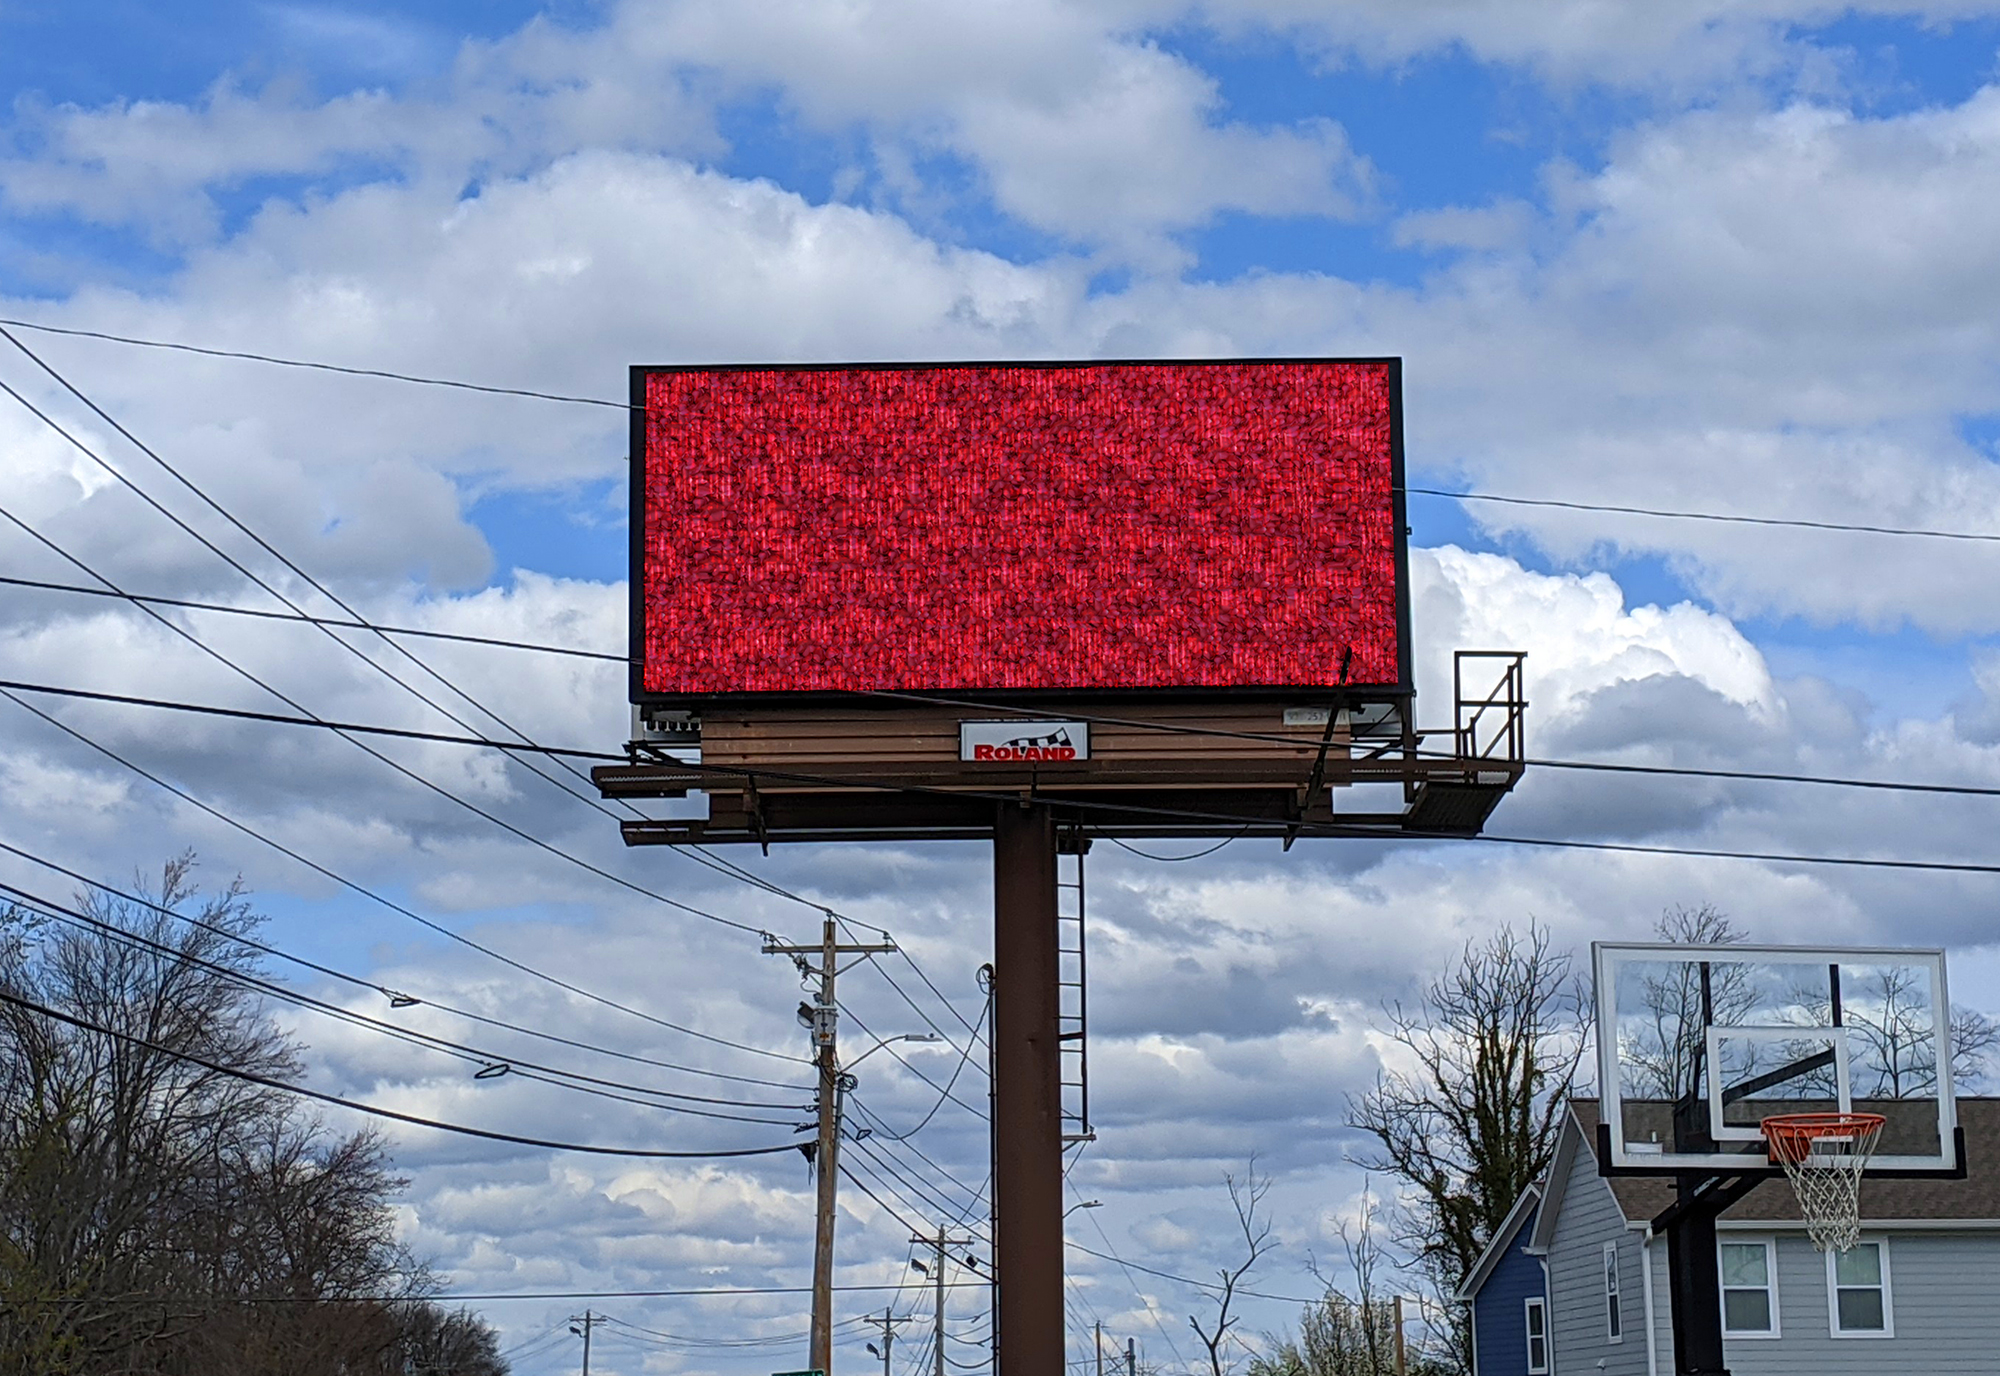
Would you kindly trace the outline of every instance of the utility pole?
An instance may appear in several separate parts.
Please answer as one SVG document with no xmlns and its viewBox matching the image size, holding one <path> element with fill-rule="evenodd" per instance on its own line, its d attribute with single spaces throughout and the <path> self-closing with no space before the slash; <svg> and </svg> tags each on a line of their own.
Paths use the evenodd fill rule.
<svg viewBox="0 0 2000 1376">
<path fill-rule="evenodd" d="M 953 1246 L 972 1246 L 976 1240 L 969 1237 L 951 1238 L 946 1224 L 940 1222 L 936 1236 L 913 1235 L 910 1242 L 932 1247 L 934 1251 L 934 1269 L 931 1276 L 935 1289 L 934 1376 L 946 1376 L 945 1337 L 945 1310 L 946 1248 Z"/>
<path fill-rule="evenodd" d="M 815 946 L 797 946 L 766 939 L 763 953 L 791 955 L 808 978 L 814 974 L 809 956 L 819 956 L 817 997 L 809 1010 L 818 1073 L 817 1138 L 814 1161 L 817 1174 L 816 1222 L 809 1365 L 821 1374 L 831 1372 L 832 1344 L 832 1283 L 837 1174 L 842 1088 L 837 1049 L 838 1011 L 834 993 L 840 955 L 863 955 L 895 952 L 894 944 L 860 945 L 838 943 L 834 914 L 829 910 L 824 917 L 821 943 Z"/>
<path fill-rule="evenodd" d="M 883 1376 L 891 1376 L 891 1356 L 896 1334 L 894 1330 L 896 1325 L 909 1321 L 910 1316 L 895 1316 L 892 1309 L 885 1309 L 883 1317 L 864 1316 L 863 1322 L 880 1327 L 882 1334 L 882 1345 L 878 1352 L 883 1364 Z M 878 1351 L 872 1343 L 867 1346 L 872 1353 Z"/>
<path fill-rule="evenodd" d="M 1406 1376 L 1407 1370 L 1405 1336 L 1404 1297 L 1399 1294 L 1394 1297 L 1393 1312 L 1395 1330 L 1394 1337 L 1394 1352 L 1396 1376 Z"/>
<path fill-rule="evenodd" d="M 1126 1352 L 1126 1365 L 1127 1369 L 1126 1376 L 1137 1376 L 1136 1340 L 1128 1337 Z"/>
<path fill-rule="evenodd" d="M 582 1317 L 572 1316 L 570 1332 L 581 1337 L 583 1342 L 582 1376 L 589 1376 L 590 1365 L 591 1334 L 595 1325 L 605 1322 L 602 1316 L 595 1316 L 588 1308 Z"/>
<path fill-rule="evenodd" d="M 1103 1327 L 1101 1320 L 1094 1324 L 1094 1341 L 1096 1364 L 1096 1376 L 1104 1376 Z"/>
</svg>

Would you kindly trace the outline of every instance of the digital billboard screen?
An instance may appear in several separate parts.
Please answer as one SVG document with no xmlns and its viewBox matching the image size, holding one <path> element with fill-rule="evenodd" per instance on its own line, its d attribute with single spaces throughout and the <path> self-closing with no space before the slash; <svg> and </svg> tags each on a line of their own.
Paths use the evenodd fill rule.
<svg viewBox="0 0 2000 1376">
<path fill-rule="evenodd" d="M 724 695 L 944 690 L 1012 694 L 1313 689 L 1343 684 L 1397 690 L 1408 686 L 1399 359 L 635 368 L 633 372 L 633 685 L 638 702 Z"/>
</svg>

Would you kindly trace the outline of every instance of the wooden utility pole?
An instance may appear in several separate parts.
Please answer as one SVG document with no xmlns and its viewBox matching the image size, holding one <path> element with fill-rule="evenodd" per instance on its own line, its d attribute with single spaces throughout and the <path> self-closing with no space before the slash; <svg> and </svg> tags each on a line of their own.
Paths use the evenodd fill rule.
<svg viewBox="0 0 2000 1376">
<path fill-rule="evenodd" d="M 935 1238 L 914 1234 L 910 1240 L 914 1243 L 932 1247 L 934 1251 L 932 1278 L 935 1290 L 934 1357 L 934 1376 L 946 1376 L 945 1337 L 946 1265 L 946 1248 L 952 1246 L 971 1246 L 975 1240 L 969 1237 L 951 1237 L 946 1224 L 940 1222 Z"/>
<path fill-rule="evenodd" d="M 1126 1350 L 1126 1376 L 1137 1376 L 1136 1339 L 1128 1338 Z"/>
<path fill-rule="evenodd" d="M 591 1334 L 595 1325 L 605 1320 L 600 1316 L 596 1316 L 588 1308 L 581 1318 L 573 1317 L 571 1321 L 571 1332 L 580 1335 L 583 1341 L 582 1376 L 589 1376 L 590 1366 Z"/>
<path fill-rule="evenodd" d="M 1404 1298 L 1399 1294 L 1393 1298 L 1394 1341 L 1394 1352 L 1396 1376 L 1407 1376 L 1404 1304 Z"/>
<path fill-rule="evenodd" d="M 1094 1345 L 1096 1364 L 1096 1376 L 1104 1376 L 1103 1327 L 1101 1320 L 1094 1324 Z"/>
<path fill-rule="evenodd" d="M 882 1345 L 879 1352 L 883 1365 L 883 1376 L 891 1376 L 891 1356 L 896 1335 L 895 1326 L 908 1321 L 910 1316 L 896 1316 L 891 1309 L 885 1309 L 883 1317 L 864 1316 L 863 1322 L 880 1328 L 882 1335 Z"/>
<path fill-rule="evenodd" d="M 817 996 L 809 1011 L 818 1072 L 816 1168 L 817 1197 L 809 1364 L 813 1370 L 830 1374 L 832 1351 L 832 1283 L 839 1137 L 843 1088 L 837 1050 L 838 1007 L 834 998 L 839 956 L 895 952 L 894 944 L 839 944 L 834 915 L 829 911 L 823 921 L 822 941 L 817 946 L 797 946 L 766 940 L 764 953 L 792 956 L 808 976 L 814 973 L 808 957 L 819 956 Z"/>
</svg>

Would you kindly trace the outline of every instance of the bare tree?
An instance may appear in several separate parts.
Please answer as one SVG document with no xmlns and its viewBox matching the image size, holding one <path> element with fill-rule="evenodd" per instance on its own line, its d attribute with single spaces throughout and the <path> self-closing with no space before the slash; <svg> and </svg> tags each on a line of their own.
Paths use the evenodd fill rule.
<svg viewBox="0 0 2000 1376">
<path fill-rule="evenodd" d="M 1381 1072 L 1373 1089 L 1349 1101 L 1349 1122 L 1373 1139 L 1375 1150 L 1358 1163 L 1398 1182 L 1397 1240 L 1409 1250 L 1433 1289 L 1445 1294 L 1468 1272 L 1522 1191 L 1547 1171 L 1562 1114 L 1585 1050 L 1582 991 L 1567 954 L 1553 949 L 1548 930 L 1532 923 L 1524 935 L 1506 927 L 1483 942 L 1468 942 L 1453 968 L 1425 987 L 1414 1009 L 1396 1004 L 1387 1009 L 1387 1031 L 1405 1062 Z M 1460 1322 L 1454 1338 L 1460 1361 L 1469 1370 L 1469 1336 Z"/>
<path fill-rule="evenodd" d="M 1323 1287 L 1323 1297 L 1304 1308 L 1295 1340 L 1266 1335 L 1268 1350 L 1252 1360 L 1247 1376 L 1397 1376 L 1397 1311 L 1394 1296 L 1384 1298 L 1380 1290 L 1380 1274 L 1393 1263 L 1376 1229 L 1376 1205 L 1372 1194 L 1365 1186 L 1358 1218 L 1341 1223 L 1339 1232 L 1353 1286 L 1351 1293 L 1329 1280 L 1316 1265 L 1311 1268 Z M 1440 1376 L 1451 1369 L 1451 1353 L 1435 1351 L 1434 1344 L 1421 1340 L 1406 1347 L 1406 1370 L 1416 1376 Z"/>
<path fill-rule="evenodd" d="M 1935 1097 L 1939 1088 L 1939 1034 L 1928 981 L 1911 967 L 1890 965 L 1866 969 L 1843 988 L 1841 1019 L 1855 1053 L 1851 1059 L 1852 1092 L 1857 1098 L 1892 1099 Z M 1978 1011 L 1954 1005 L 1949 1011 L 1942 1038 L 1955 1086 L 1972 1086 L 1982 1078 L 1992 1049 L 2000 1043 L 2000 1026 Z M 1831 1019 L 1831 1000 L 1823 987 L 1816 985 L 1798 999 L 1823 1021 Z M 1810 1085 L 1827 1097 L 1834 1093 L 1832 1070 L 1821 1071 Z"/>
<path fill-rule="evenodd" d="M 1645 1024 L 1620 1031 L 1618 1055 L 1625 1097 L 1675 1103 L 1699 1091 L 1706 1046 L 1700 971 L 1695 962 L 1682 962 L 1667 973 L 1645 976 L 1639 1005 Z M 1664 910 L 1653 926 L 1660 940 L 1683 945 L 1726 945 L 1742 943 L 1748 935 L 1710 903 L 1694 906 L 1677 905 Z M 1742 968 L 1726 964 L 1710 973 L 1709 1004 L 1717 1021 L 1737 1021 L 1755 1005 L 1758 992 Z"/>
<path fill-rule="evenodd" d="M 1261 1203 L 1273 1185 L 1268 1176 L 1259 1177 L 1254 1154 L 1240 1182 L 1232 1173 L 1224 1178 L 1244 1247 L 1244 1259 L 1233 1267 L 1219 1269 L 1217 1309 L 1213 1323 L 1205 1327 L 1199 1316 L 1190 1316 L 1189 1322 L 1206 1349 L 1211 1376 L 1224 1376 L 1235 1368 L 1234 1360 L 1224 1360 L 1231 1347 L 1246 1348 L 1240 1339 L 1231 1333 L 1241 1319 L 1231 1312 L 1243 1282 L 1261 1259 L 1277 1245 L 1272 1239 L 1273 1225 L 1267 1217 L 1260 1214 Z"/>
<path fill-rule="evenodd" d="M 166 865 L 151 900 L 133 902 L 80 894 L 72 912 L 48 916 L 15 907 L 0 918 L 0 1127 L 0 1370 L 31 1376 L 293 1373 L 297 1376 L 492 1376 L 488 1366 L 414 1366 L 401 1355 L 426 1320 L 428 1276 L 395 1241 L 390 1201 L 400 1187 L 373 1132 L 336 1136 L 293 1096 L 228 1071 L 285 1081 L 300 1073 L 300 1048 L 271 1021 L 260 994 L 252 935 L 259 923 L 239 884 L 202 896 L 186 855 Z"/>
</svg>

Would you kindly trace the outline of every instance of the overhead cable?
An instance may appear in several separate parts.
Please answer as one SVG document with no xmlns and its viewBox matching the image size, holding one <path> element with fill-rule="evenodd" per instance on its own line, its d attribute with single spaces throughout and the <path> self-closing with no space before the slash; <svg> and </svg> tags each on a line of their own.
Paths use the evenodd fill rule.
<svg viewBox="0 0 2000 1376">
<path fill-rule="evenodd" d="M 275 547 L 138 436 L 12 333 L 0 326 L 2 337 L 63 389 L 192 495 L 300 580 L 352 617 L 360 620 L 360 614 L 327 585 Z M 304 614 L 304 608 L 287 593 L 236 558 L 161 503 L 129 475 L 70 432 L 13 387 L 0 380 L 0 389 L 138 498 L 252 584 L 295 613 Z M 385 646 L 526 745 L 534 743 L 527 733 L 448 679 L 398 641 L 377 630 L 372 632 Z M 336 646 L 460 728 L 473 730 L 471 723 L 326 626 L 315 625 Z M 523 769 L 607 816 L 618 815 L 601 798 L 583 791 L 543 770 L 533 759 L 516 759 Z M 589 778 L 557 755 L 553 763 L 586 786 Z M 620 803 L 632 815 L 643 816 L 629 800 Z M 303 705 L 287 700 L 288 704 L 305 712 Z"/>
<path fill-rule="evenodd" d="M 1835 866 L 1985 874 L 2000 873 L 2000 864 L 1801 854 L 1496 835 L 1484 832 L 1471 836 L 1415 831 L 1385 832 L 1379 829 L 1302 821 L 1292 824 L 1300 834 L 1354 839 L 1475 841 L 1496 844 Z M 1548 761 L 1549 767 L 1801 783 L 1978 796 L 2000 796 L 2000 788 L 1969 785 L 1920 784 L 1741 771 L 1720 771 L 1573 761 Z M 800 782 L 862 787 L 874 790 L 1017 801 L 1012 795 L 847 779 L 822 774 L 685 763 L 691 769 Z M 1242 825 L 1242 816 L 1067 799 L 1062 804 L 1070 808 Z M 0 680 L 0 691 L 12 689 L 230 715 L 251 715 L 231 709 L 217 709 Z M 612 880 L 679 908 L 688 906 L 660 896 L 529 836 L 530 841 Z M 259 720 L 340 730 L 340 724 L 255 713 Z M 416 738 L 505 749 L 522 748 L 465 738 L 421 734 Z M 746 930 L 757 929 L 695 909 L 696 914 Z M 355 728 L 406 736 L 418 734 L 389 728 Z M 927 1080 L 892 1049 L 890 1054 Z M 525 835 L 503 821 L 508 830 Z"/>
<path fill-rule="evenodd" d="M 808 1087 L 758 1077 L 737 1075 L 623 1051 L 453 1006 L 428 996 L 419 996 L 354 975 L 241 934 L 232 933 L 135 894 L 112 886 L 0 839 L 0 849 L 117 899 L 226 937 L 242 946 L 358 988 L 368 989 L 391 1001 L 392 1006 L 419 1006 L 487 1026 L 605 1056 L 678 1072 L 786 1090 L 804 1090 Z M 746 1101 L 715 1099 L 708 1102 L 752 1106 Z"/>
<path fill-rule="evenodd" d="M 710 1098 L 586 1075 L 471 1046 L 415 1029 L 392 1024 L 236 968 L 212 961 L 0 880 L 0 891 L 20 906 L 64 924 L 97 932 L 100 936 L 131 948 L 141 948 L 199 969 L 258 994 L 483 1067 L 503 1066 L 506 1074 L 636 1104 L 711 1117 L 784 1126 L 794 1119 L 758 1118 L 660 1103 L 602 1091 L 628 1090 L 640 1094 L 693 1103 L 783 1111 L 795 1115 L 809 1111 L 809 1106 Z M 228 940 L 235 941 L 235 933 L 161 907 L 161 911 Z"/>
<path fill-rule="evenodd" d="M 477 1138 L 549 1150 L 636 1159 L 721 1159 L 780 1154 L 797 1150 L 796 1144 L 709 1151 L 678 1151 L 600 1146 L 529 1137 L 428 1118 L 341 1097 L 289 1081 L 236 1068 L 183 1051 L 175 1050 L 130 1033 L 113 1030 L 0 989 L 0 1001 L 30 1013 L 54 1019 L 87 1032 L 108 1037 L 238 1080 L 384 1119 Z"/>
<path fill-rule="evenodd" d="M 952 1098 L 952 1092 L 960 1076 L 970 1061 L 977 1040 L 969 1043 L 961 1053 L 959 1060 L 946 1084 L 942 1087 L 938 1099 L 915 1125 L 902 1133 L 887 1133 L 879 1130 L 873 1135 L 897 1142 L 906 1141 L 929 1124 L 947 1100 Z M 992 999 L 989 993 L 977 1023 L 972 1030 L 976 1040 L 992 1009 Z"/>
<path fill-rule="evenodd" d="M 488 738 L 346 722 L 311 716 L 291 716 L 252 710 L 112 693 L 14 680 L 0 680 L 1 689 L 244 720 L 318 728 L 333 731 L 465 746 L 511 752 L 516 751 L 606 761 L 626 762 L 625 754 L 535 745 L 518 745 Z"/>
<path fill-rule="evenodd" d="M 0 575 L 0 584 L 68 594 L 106 598 L 143 604 L 342 629 L 367 630 L 385 635 L 418 637 L 451 642 L 511 649 L 625 664 L 629 656 L 574 647 L 380 623 L 359 619 L 321 617 L 301 612 L 242 607 L 228 604 L 160 596 L 113 592 L 105 589 L 52 581 Z"/>
<path fill-rule="evenodd" d="M 564 991 L 647 1022 L 704 1041 L 776 1059 L 809 1065 L 804 1058 L 741 1043 L 659 1017 L 551 974 L 463 934 L 322 865 L 132 763 L 58 719 L 0 687 L 0 695 L 87 746 L 228 825 L 349 890 L 453 942 Z M 703 1072 L 730 1079 L 720 1072 Z"/>
<path fill-rule="evenodd" d="M 1 326 L 161 350 L 436 387 L 627 411 L 633 409 L 629 401 L 468 382 L 461 380 L 307 360 L 241 350 L 232 350 L 0 317 Z M 1983 542 L 2000 542 L 2000 533 L 1842 522 L 1529 497 L 1486 492 L 1407 486 L 1400 490 L 1415 496 L 1681 520 Z"/>
<path fill-rule="evenodd" d="M 762 937 L 769 934 L 762 929 L 675 900 L 614 873 L 538 837 L 427 778 L 350 734 L 341 737 L 417 784 L 540 849 L 619 886 L 680 911 Z M 151 608 L 140 609 L 206 655 L 317 724 L 321 719 L 307 708 Z M 94 579 L 124 595 L 115 583 L 1 505 L 0 518 L 6 519 Z M 781 1058 L 800 1062 L 803 1058 L 783 1054 Z M 760 1050 L 759 1054 L 781 1055 Z M 0 390 L 8 390 L 1 380 Z"/>
<path fill-rule="evenodd" d="M 1784 783 L 1964 796 L 2000 796 L 2000 786 L 1886 780 L 1768 770 L 1725 769 L 1527 756 L 1522 764 L 1549 769 Z M 0 584 L 103 597 L 135 603 L 186 608 L 283 621 L 294 621 L 580 657 L 625 664 L 628 656 L 573 647 L 327 618 L 140 594 L 1 575 Z M 529 745 L 492 739 L 297 718 L 106 694 L 105 700 L 303 725 L 323 725 L 336 729 L 468 745 L 497 750 L 609 761 L 627 759 L 622 754 Z M 1316 750 L 1317 742 L 1276 734 L 1172 722 L 1072 713 L 1075 720 L 1169 733 L 1262 742 Z M 867 694 L 1029 716 L 1045 716 L 1047 711 L 929 695 L 875 690 Z M 772 891 L 818 908 L 813 900 L 792 894 L 737 867 L 741 875 Z M 950 1002 L 920 970 L 919 975 L 949 1009 Z M 49 685 L 21 685 L 26 691 L 61 692 Z M 1417 752 L 1421 758 L 1456 758 L 1441 752 Z M 1147 856 L 1159 860 L 1186 857 Z M 71 696 L 90 696 L 72 689 Z"/>
<path fill-rule="evenodd" d="M 278 366 L 491 394 L 627 410 L 630 404 L 597 398 L 485 384 L 362 367 L 333 364 L 237 350 L 230 350 L 52 325 L 25 320 L 0 318 L 0 325 L 57 335 L 83 338 L 212 357 L 258 362 Z"/>
</svg>

